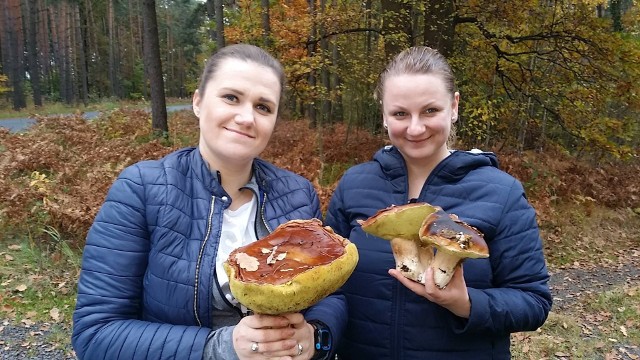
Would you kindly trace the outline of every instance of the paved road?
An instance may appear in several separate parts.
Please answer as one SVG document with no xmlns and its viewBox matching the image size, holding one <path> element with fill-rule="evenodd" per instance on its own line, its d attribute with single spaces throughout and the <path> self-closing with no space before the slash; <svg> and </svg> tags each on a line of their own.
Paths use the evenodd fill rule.
<svg viewBox="0 0 640 360">
<path fill-rule="evenodd" d="M 8 128 L 10 132 L 17 132 L 29 130 L 27 129 L 36 122 L 33 118 L 13 118 L 11 119 L 0 119 L 0 127 Z M 193 108 L 190 104 L 186 105 L 176 105 L 168 106 L 167 109 L 168 112 L 183 110 Z M 92 111 L 90 112 L 85 112 L 83 115 L 84 118 L 88 120 L 94 119 L 100 115 L 100 112 L 96 111 Z M 149 111 L 151 109 L 146 109 Z"/>
</svg>

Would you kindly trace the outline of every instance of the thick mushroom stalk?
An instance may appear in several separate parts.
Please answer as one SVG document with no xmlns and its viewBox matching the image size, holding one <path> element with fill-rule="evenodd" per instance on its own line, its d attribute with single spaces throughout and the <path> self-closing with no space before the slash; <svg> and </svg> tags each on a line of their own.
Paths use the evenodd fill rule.
<svg viewBox="0 0 640 360">
<path fill-rule="evenodd" d="M 467 258 L 485 258 L 489 256 L 488 248 L 482 233 L 475 228 L 463 222 L 455 215 L 445 213 L 441 208 L 437 208 L 437 210 L 426 217 L 419 231 L 420 237 L 425 244 L 432 245 L 437 249 L 433 261 L 430 263 L 434 273 L 434 282 L 439 288 L 444 289 L 450 281 L 458 266 Z"/>
<path fill-rule="evenodd" d="M 365 232 L 390 241 L 396 267 L 405 277 L 417 282 L 424 283 L 424 274 L 432 260 L 434 252 L 433 247 L 422 243 L 419 236 L 419 230 L 425 218 L 437 209 L 426 203 L 411 203 L 406 205 L 394 206 L 383 209 L 367 219 L 359 222 Z"/>
<path fill-rule="evenodd" d="M 426 246 L 413 240 L 409 240 L 401 238 L 395 238 L 391 240 L 391 245 L 397 270 L 401 272 L 404 276 L 414 281 L 425 284 L 424 273 L 431 263 L 435 252 L 431 246 Z"/>
</svg>

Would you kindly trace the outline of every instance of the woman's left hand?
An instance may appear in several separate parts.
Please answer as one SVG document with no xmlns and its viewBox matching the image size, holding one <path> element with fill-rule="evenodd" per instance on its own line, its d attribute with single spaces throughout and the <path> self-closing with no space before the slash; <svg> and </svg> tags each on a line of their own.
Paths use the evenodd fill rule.
<svg viewBox="0 0 640 360">
<path fill-rule="evenodd" d="M 268 358 L 290 359 L 301 360 L 307 360 L 311 358 L 315 352 L 314 345 L 314 329 L 311 325 L 307 323 L 302 314 L 298 313 L 291 313 L 279 315 L 287 318 L 290 323 L 290 328 L 294 329 L 295 333 L 290 339 L 296 339 L 297 345 L 291 350 L 285 350 L 274 352 L 266 352 L 262 354 Z"/>
<path fill-rule="evenodd" d="M 427 269 L 423 278 L 426 279 L 424 284 L 419 283 L 406 278 L 397 269 L 390 269 L 389 274 L 398 280 L 406 287 L 418 295 L 423 297 L 447 309 L 457 316 L 464 318 L 469 318 L 471 306 L 466 284 L 463 274 L 463 269 L 461 264 L 456 270 L 448 285 L 443 289 L 438 288 L 435 284 L 433 276 L 433 269 L 430 267 Z"/>
</svg>

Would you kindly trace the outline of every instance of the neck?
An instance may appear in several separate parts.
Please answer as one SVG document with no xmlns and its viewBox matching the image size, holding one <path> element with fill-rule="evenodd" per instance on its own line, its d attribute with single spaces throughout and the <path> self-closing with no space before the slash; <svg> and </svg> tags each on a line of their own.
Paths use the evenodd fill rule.
<svg viewBox="0 0 640 360">
<path fill-rule="evenodd" d="M 418 198 L 427 179 L 435 167 L 444 159 L 449 155 L 448 149 L 439 156 L 435 157 L 434 156 L 419 162 L 405 159 L 407 168 L 408 184 L 409 185 L 408 192 L 409 199 Z"/>
<path fill-rule="evenodd" d="M 232 164 L 228 162 L 214 161 L 208 160 L 207 162 L 210 170 L 219 172 L 220 176 L 219 182 L 227 194 L 231 197 L 232 203 L 229 209 L 234 210 L 251 200 L 253 193 L 250 189 L 245 189 L 241 190 L 240 188 L 246 185 L 250 180 L 252 176 L 252 162 L 240 163 Z"/>
</svg>

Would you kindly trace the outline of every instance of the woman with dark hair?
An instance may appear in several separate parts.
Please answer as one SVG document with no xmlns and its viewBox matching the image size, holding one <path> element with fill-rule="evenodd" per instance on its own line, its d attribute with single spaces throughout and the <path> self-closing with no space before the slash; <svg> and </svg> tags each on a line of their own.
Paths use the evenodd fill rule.
<svg viewBox="0 0 640 360">
<path fill-rule="evenodd" d="M 319 200 L 312 184 L 304 178 L 259 159 L 259 155 L 267 146 L 275 126 L 284 88 L 284 75 L 281 63 L 256 46 L 239 44 L 222 48 L 207 61 L 199 88 L 193 96 L 193 111 L 199 120 L 200 132 L 198 147 L 179 150 L 159 160 L 143 161 L 126 168 L 114 183 L 87 236 L 78 288 L 77 305 L 74 314 L 72 343 L 79 359 L 256 359 L 260 358 L 303 359 L 323 359 L 333 355 L 329 346 L 315 347 L 319 334 L 323 334 L 324 345 L 329 344 L 327 336 L 338 338 L 346 320 L 346 303 L 341 295 L 331 295 L 304 312 L 275 316 L 251 314 L 235 300 L 229 289 L 229 279 L 221 266 L 232 250 L 261 238 L 288 220 L 321 218 Z"/>
</svg>

